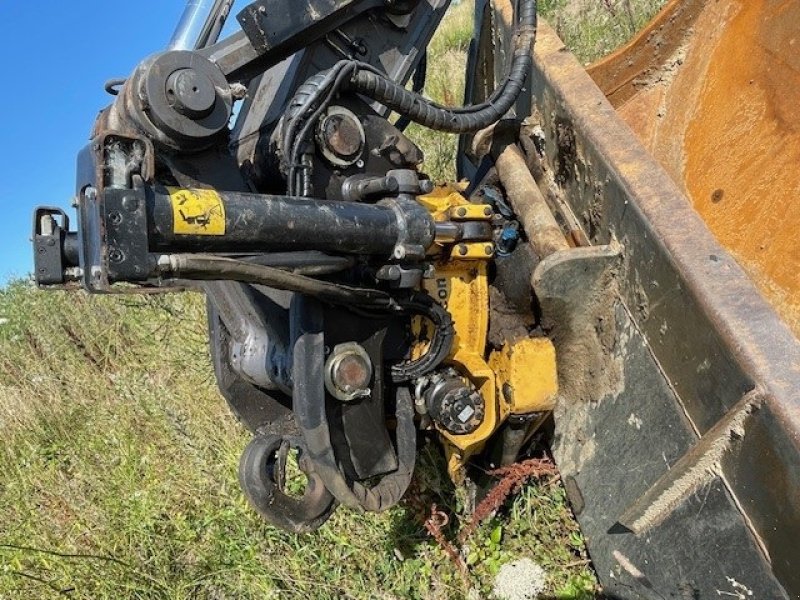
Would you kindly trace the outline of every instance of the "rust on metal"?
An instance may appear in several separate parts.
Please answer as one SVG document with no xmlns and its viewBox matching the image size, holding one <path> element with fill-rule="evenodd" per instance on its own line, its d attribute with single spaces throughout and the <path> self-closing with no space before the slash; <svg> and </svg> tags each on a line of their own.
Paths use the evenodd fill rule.
<svg viewBox="0 0 800 600">
<path fill-rule="evenodd" d="M 662 81 L 669 71 L 682 61 L 683 50 L 687 36 L 691 35 L 691 29 L 702 11 L 706 0 L 670 0 L 658 15 L 638 34 L 626 45 L 590 66 L 587 71 L 615 108 L 621 106 L 640 90 L 649 87 L 655 82 Z"/>
<path fill-rule="evenodd" d="M 642 566 L 650 551 L 681 554 L 689 542 L 700 563 L 713 545 L 700 527 L 714 527 L 705 499 L 714 497 L 716 516 L 724 515 L 728 533 L 737 530 L 735 547 L 718 548 L 711 566 L 745 561 L 755 575 L 762 566 L 761 597 L 789 598 L 800 592 L 800 575 L 795 566 L 800 518 L 800 343 L 753 282 L 752 270 L 714 239 L 688 195 L 682 178 L 685 136 L 636 136 L 621 122 L 620 113 L 633 123 L 634 103 L 666 86 L 664 82 L 642 90 L 616 111 L 555 34 L 543 23 L 536 51 L 536 63 L 531 84 L 543 163 L 556 177 L 555 183 L 594 246 L 620 242 L 623 252 L 622 267 L 609 270 L 620 289 L 612 313 L 594 322 L 612 332 L 608 354 L 603 358 L 604 344 L 599 348 L 597 365 L 583 371 L 589 382 L 618 362 L 625 372 L 617 387 L 602 395 L 585 386 L 561 386 L 568 392 L 556 413 L 555 456 L 565 477 L 571 477 L 587 502 L 579 518 L 599 566 L 609 572 L 608 553 L 624 544 L 624 554 Z M 763 390 L 763 406 L 744 421 L 745 435 L 720 461 L 721 475 L 702 487 L 702 494 L 690 494 L 662 525 L 642 537 L 610 531 L 609 513 L 616 519 L 634 499 L 642 497 L 685 454 L 736 408 L 743 395 L 754 389 Z M 695 115 L 675 102 L 672 113 L 659 118 L 655 132 L 669 119 L 691 125 Z M 661 573 L 651 568 L 646 574 L 666 589 L 672 589 Z M 627 491 L 624 499 L 608 496 L 608 490 L 621 485 Z M 560 356 L 570 356 L 558 334 L 555 342 Z M 720 10 L 735 3 L 721 0 L 705 10 Z M 686 537 L 678 541 L 664 532 L 668 527 Z M 722 205 L 729 192 L 714 195 L 716 188 L 709 193 Z M 567 288 L 553 291 L 554 297 L 572 294 Z M 702 91 L 703 81 L 695 75 L 692 84 Z M 656 111 L 662 105 L 657 95 L 651 108 Z M 790 212 L 785 197 L 780 212 Z M 583 390 L 589 390 L 585 402 L 579 402 Z M 776 580 L 788 593 L 777 593 Z M 766 193 L 761 199 L 768 205 L 773 201 Z M 615 583 L 601 573 L 604 585 Z M 695 27 L 708 17 L 704 11 Z M 646 116 L 647 103 L 638 111 Z M 713 584 L 697 579 L 701 587 Z"/>
<path fill-rule="evenodd" d="M 524 156 L 517 146 L 509 145 L 498 153 L 495 163 L 498 175 L 506 191 L 507 196 L 520 220 L 537 254 L 542 258 L 560 251 L 568 250 L 569 246 L 564 235 L 550 210 L 542 193 L 531 174 Z"/>
<path fill-rule="evenodd" d="M 590 69 L 590 73 L 623 117 L 678 184 L 682 186 L 714 235 L 736 258 L 796 335 L 800 335 L 800 245 L 796 240 L 800 217 L 800 6 L 796 0 L 721 0 L 717 2 L 673 1 L 633 42 Z"/>
</svg>

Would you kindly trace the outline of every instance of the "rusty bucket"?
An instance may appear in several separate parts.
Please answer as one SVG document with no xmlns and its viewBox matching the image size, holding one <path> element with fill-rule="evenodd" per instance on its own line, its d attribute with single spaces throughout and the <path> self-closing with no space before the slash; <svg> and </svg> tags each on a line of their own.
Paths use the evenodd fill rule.
<svg viewBox="0 0 800 600">
<path fill-rule="evenodd" d="M 657 17 L 632 42 L 590 67 L 589 73 L 620 114 L 688 196 L 715 236 L 735 256 L 794 333 L 800 336 L 800 245 L 797 240 L 800 223 L 800 3 L 795 0 L 671 0 Z"/>
</svg>

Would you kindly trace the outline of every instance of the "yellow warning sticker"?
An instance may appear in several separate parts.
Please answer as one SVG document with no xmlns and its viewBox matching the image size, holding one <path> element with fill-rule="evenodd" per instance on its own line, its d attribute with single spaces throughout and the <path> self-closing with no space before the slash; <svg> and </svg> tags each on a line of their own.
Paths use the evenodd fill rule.
<svg viewBox="0 0 800 600">
<path fill-rule="evenodd" d="M 178 235 L 218 236 L 225 235 L 226 231 L 226 223 L 225 206 L 219 194 L 215 190 L 174 188 L 168 188 L 173 210 L 173 232 Z"/>
</svg>

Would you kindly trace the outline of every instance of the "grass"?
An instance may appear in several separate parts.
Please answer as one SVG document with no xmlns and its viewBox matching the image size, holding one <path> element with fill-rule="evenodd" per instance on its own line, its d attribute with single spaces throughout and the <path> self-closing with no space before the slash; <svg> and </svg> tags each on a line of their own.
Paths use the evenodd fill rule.
<svg viewBox="0 0 800 600">
<path fill-rule="evenodd" d="M 466 54 L 472 37 L 474 3 L 465 0 L 451 8 L 444 24 L 437 33 L 428 49 L 428 68 L 425 95 L 444 105 L 459 105 L 463 103 L 464 94 Z M 408 129 L 408 134 L 421 148 L 425 156 L 425 161 L 422 167 L 433 179 L 440 182 L 453 181 L 456 176 L 456 163 L 457 137 L 438 133 L 413 124 Z"/>
<path fill-rule="evenodd" d="M 302 538 L 268 527 L 246 505 L 236 481 L 237 461 L 249 435 L 234 421 L 216 390 L 206 347 L 204 303 L 198 295 L 114 298 L 37 291 L 22 281 L 0 290 L 0 510 L 0 599 L 77 598 L 205 599 L 290 598 L 455 598 L 487 596 L 500 565 L 520 557 L 532 558 L 549 572 L 548 593 L 556 599 L 575 600 L 594 597 L 595 581 L 587 564 L 582 539 L 560 486 L 529 483 L 470 538 L 466 555 L 471 570 L 467 585 L 441 547 L 424 531 L 418 505 L 404 504 L 382 515 L 358 515 L 341 509 L 320 531 Z M 463 60 L 471 29 L 471 5 L 467 1 L 455 6 L 430 49 L 431 69 L 428 93 L 440 102 L 459 103 L 463 87 Z M 630 33 L 624 13 L 610 23 L 594 1 L 578 9 L 578 25 L 566 17 L 576 4 L 555 0 L 544 2 L 544 11 L 586 60 Z M 423 448 L 415 498 L 427 506 L 435 502 L 452 520 L 445 534 L 453 540 L 467 518 L 462 491 L 454 491 L 446 479 L 439 450 L 433 444 Z M 455 150 L 453 138 L 411 130 L 427 152 L 426 168 L 437 178 L 451 177 Z M 655 4 L 644 0 L 632 3 L 646 15 Z M 613 33 L 608 39 L 596 33 L 605 28 Z"/>
<path fill-rule="evenodd" d="M 554 26 L 559 35 L 570 49 L 584 64 L 588 64 L 612 51 L 633 37 L 665 4 L 666 0 L 540 0 L 540 11 Z"/>
<path fill-rule="evenodd" d="M 0 316 L 8 321 L 0 327 L 0 432 L 4 439 L 0 455 L 0 598 L 116 598 L 462 598 L 466 592 L 456 568 L 426 532 L 414 507 L 404 505 L 382 515 L 358 515 L 341 509 L 319 532 L 303 538 L 267 527 L 245 504 L 236 481 L 237 459 L 249 436 L 236 424 L 215 389 L 205 345 L 204 303 L 196 294 L 118 299 L 61 293 L 45 294 L 19 282 L 0 292 Z M 500 565 L 519 556 L 529 556 L 551 571 L 550 589 L 564 598 L 578 598 L 594 585 L 583 559 L 582 542 L 560 489 L 530 485 L 470 538 L 471 586 L 486 594 Z M 427 504 L 435 502 L 453 518 L 452 536 L 465 516 L 462 503 L 446 480 L 438 447 L 425 447 L 417 488 Z"/>
</svg>

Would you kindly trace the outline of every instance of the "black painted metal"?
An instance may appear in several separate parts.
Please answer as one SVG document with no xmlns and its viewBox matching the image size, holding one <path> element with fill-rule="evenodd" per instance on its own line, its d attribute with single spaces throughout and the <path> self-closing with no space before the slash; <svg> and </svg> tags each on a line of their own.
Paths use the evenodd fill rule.
<svg viewBox="0 0 800 600">
<path fill-rule="evenodd" d="M 38 285 L 60 285 L 66 283 L 65 268 L 77 266 L 77 247 L 75 235 L 69 233 L 69 218 L 62 209 L 55 207 L 38 207 L 34 213 L 32 240 L 34 248 L 34 276 Z"/>
<path fill-rule="evenodd" d="M 260 55 L 270 52 L 287 55 L 307 46 L 316 39 L 359 14 L 384 4 L 384 0 L 317 0 L 299 5 L 295 0 L 257 0 L 241 11 L 237 18 L 255 51 Z"/>
<path fill-rule="evenodd" d="M 280 433 L 260 433 L 253 437 L 241 457 L 239 469 L 239 478 L 241 487 L 251 504 L 261 516 L 274 525 L 294 533 L 308 533 L 317 529 L 330 517 L 335 508 L 335 500 L 314 471 L 302 437 L 296 427 L 285 424 Z M 294 449 L 298 454 L 298 466 L 306 477 L 306 486 L 302 497 L 293 497 L 286 489 L 286 452 Z"/>
<path fill-rule="evenodd" d="M 390 206 L 229 192 L 220 194 L 225 205 L 226 229 L 224 236 L 195 236 L 175 234 L 172 203 L 168 191 L 156 189 L 151 196 L 151 222 L 150 241 L 151 251 L 176 252 L 190 251 L 221 252 L 316 250 L 372 255 L 391 255 L 398 243 L 408 243 L 428 248 L 434 241 L 434 225 L 430 215 L 418 205 L 395 209 Z M 405 227 L 398 217 L 398 211 L 404 215 Z"/>
</svg>

